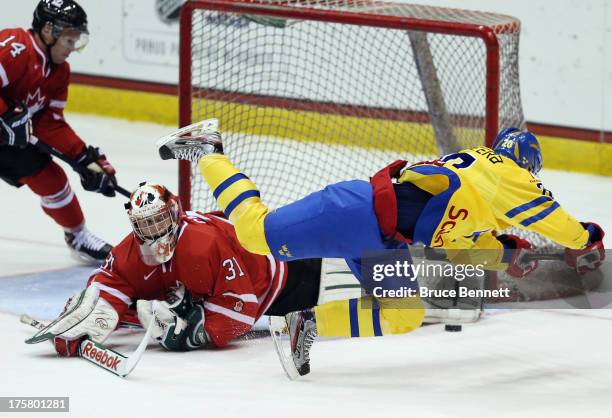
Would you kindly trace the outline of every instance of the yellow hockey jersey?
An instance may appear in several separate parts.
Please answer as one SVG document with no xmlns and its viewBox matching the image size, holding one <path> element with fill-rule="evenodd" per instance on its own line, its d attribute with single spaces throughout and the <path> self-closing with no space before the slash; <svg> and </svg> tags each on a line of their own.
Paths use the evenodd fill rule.
<svg viewBox="0 0 612 418">
<path fill-rule="evenodd" d="M 438 160 L 418 163 L 400 171 L 399 182 L 410 182 L 433 195 L 420 215 L 415 228 L 414 241 L 436 248 L 444 248 L 454 262 L 486 263 L 491 268 L 504 268 L 501 262 L 503 246 L 493 235 L 507 228 L 513 226 L 538 233 L 565 247 L 576 249 L 585 248 L 589 238 L 588 232 L 552 198 L 552 194 L 543 187 L 540 180 L 508 158 L 499 155 L 487 147 L 478 147 L 445 156 Z M 499 251 L 484 251 L 475 260 L 474 253 L 455 250 L 484 249 Z"/>
</svg>

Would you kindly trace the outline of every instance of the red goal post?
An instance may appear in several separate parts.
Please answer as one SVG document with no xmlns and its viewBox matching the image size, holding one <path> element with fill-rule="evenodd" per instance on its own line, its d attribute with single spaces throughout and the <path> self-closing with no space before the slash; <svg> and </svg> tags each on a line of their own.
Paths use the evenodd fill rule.
<svg viewBox="0 0 612 418">
<path fill-rule="evenodd" d="M 229 156 L 261 187 L 263 199 L 273 208 L 320 188 L 329 182 L 349 178 L 364 178 L 396 158 L 423 159 L 481 144 L 490 144 L 500 128 L 524 125 L 518 75 L 518 48 L 520 22 L 512 17 L 491 13 L 377 1 L 325 0 L 200 0 L 187 2 L 180 14 L 180 126 L 211 117 L 219 118 Z M 186 163 L 179 166 L 179 193 L 185 208 L 212 210 L 216 206 L 195 168 Z"/>
</svg>

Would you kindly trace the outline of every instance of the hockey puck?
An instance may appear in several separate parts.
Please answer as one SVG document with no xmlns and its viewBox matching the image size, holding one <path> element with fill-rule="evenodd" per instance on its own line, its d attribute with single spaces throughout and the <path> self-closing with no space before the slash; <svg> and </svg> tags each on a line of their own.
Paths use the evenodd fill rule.
<svg viewBox="0 0 612 418">
<path fill-rule="evenodd" d="M 462 325 L 454 325 L 446 324 L 445 327 L 445 331 L 450 332 L 458 332 L 462 331 Z"/>
</svg>

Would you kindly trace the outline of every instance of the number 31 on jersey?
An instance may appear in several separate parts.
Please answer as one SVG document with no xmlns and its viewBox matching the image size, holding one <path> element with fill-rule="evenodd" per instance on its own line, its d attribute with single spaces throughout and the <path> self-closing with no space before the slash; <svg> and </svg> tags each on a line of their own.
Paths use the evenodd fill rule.
<svg viewBox="0 0 612 418">
<path fill-rule="evenodd" d="M 238 262 L 234 256 L 230 258 L 226 259 L 222 263 L 223 267 L 227 269 L 227 273 L 225 277 L 226 281 L 230 281 L 238 277 L 244 276 L 244 273 Z"/>
</svg>

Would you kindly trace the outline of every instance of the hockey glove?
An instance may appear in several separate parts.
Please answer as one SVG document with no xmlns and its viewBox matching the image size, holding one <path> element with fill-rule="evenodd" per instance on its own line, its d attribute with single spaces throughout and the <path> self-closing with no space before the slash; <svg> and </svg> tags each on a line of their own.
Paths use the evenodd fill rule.
<svg viewBox="0 0 612 418">
<path fill-rule="evenodd" d="M 54 337 L 53 342 L 56 352 L 59 357 L 76 357 L 80 355 L 80 344 L 85 337 L 81 337 L 77 339 L 71 340 L 66 339 L 61 337 Z"/>
<path fill-rule="evenodd" d="M 526 240 L 510 234 L 503 234 L 496 237 L 502 244 L 504 247 L 504 255 L 501 262 L 509 264 L 506 270 L 507 274 L 517 278 L 522 278 L 528 275 L 538 267 L 538 263 L 536 260 L 532 261 L 527 261 L 524 256 L 528 253 L 527 250 L 532 248 L 530 243 Z"/>
<path fill-rule="evenodd" d="M 209 340 L 204 328 L 204 311 L 201 305 L 193 303 L 190 292 L 181 284 L 178 288 L 173 290 L 166 301 L 155 301 L 137 300 L 137 306 L 138 316 L 141 323 L 148 323 L 153 316 L 154 318 L 152 337 L 159 342 L 161 346 L 170 351 L 186 351 L 208 346 Z"/>
<path fill-rule="evenodd" d="M 605 235 L 604 231 L 598 224 L 592 223 L 581 223 L 585 229 L 589 232 L 589 240 L 585 249 L 577 250 L 567 248 L 565 251 L 565 261 L 570 267 L 576 270 L 578 274 L 583 274 L 597 269 L 605 258 L 605 250 L 603 244 L 603 239 Z"/>
<path fill-rule="evenodd" d="M 26 146 L 29 142 L 31 133 L 31 124 L 30 115 L 27 106 L 22 104 L 18 104 L 7 111 L 0 116 L 0 145 L 16 146 L 22 148 Z"/>
<path fill-rule="evenodd" d="M 90 191 L 97 192 L 109 197 L 115 196 L 115 188 L 117 184 L 115 176 L 116 171 L 97 147 L 88 146 L 77 158 L 77 162 L 82 168 L 79 172 L 81 179 L 81 184 L 85 190 Z"/>
</svg>

